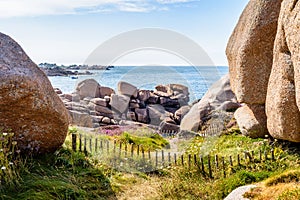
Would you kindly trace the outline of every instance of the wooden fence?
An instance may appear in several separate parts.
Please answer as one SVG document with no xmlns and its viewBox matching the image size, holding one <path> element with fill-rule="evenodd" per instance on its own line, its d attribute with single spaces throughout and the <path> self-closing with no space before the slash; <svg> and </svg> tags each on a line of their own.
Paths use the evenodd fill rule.
<svg viewBox="0 0 300 200">
<path fill-rule="evenodd" d="M 134 167 L 148 171 L 154 171 L 158 169 L 173 166 L 179 166 L 186 167 L 192 170 L 197 170 L 205 176 L 211 178 L 223 176 L 224 178 L 229 173 L 234 173 L 236 167 L 241 167 L 248 168 L 254 166 L 251 164 L 258 164 L 266 162 L 275 161 L 274 150 L 254 152 L 255 151 L 245 151 L 241 154 L 226 157 L 219 155 L 200 155 L 175 152 L 170 152 L 166 149 L 151 151 L 146 149 L 141 145 L 137 145 L 126 143 L 101 139 L 94 135 L 85 136 L 80 134 L 72 134 L 72 150 L 77 151 L 84 152 L 86 155 L 90 153 L 99 156 L 104 155 L 114 161 L 113 162 L 114 166 L 118 166 L 126 164 L 134 163 Z"/>
</svg>

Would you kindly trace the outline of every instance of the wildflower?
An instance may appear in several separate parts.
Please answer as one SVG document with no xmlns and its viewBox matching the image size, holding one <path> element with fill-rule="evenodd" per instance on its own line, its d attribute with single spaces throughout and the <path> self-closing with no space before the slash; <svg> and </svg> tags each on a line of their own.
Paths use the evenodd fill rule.
<svg viewBox="0 0 300 200">
<path fill-rule="evenodd" d="M 3 136 L 7 136 L 9 134 L 7 132 L 3 132 Z"/>
<path fill-rule="evenodd" d="M 6 170 L 6 168 L 7 167 L 3 166 L 2 165 L 1 170 Z"/>
<path fill-rule="evenodd" d="M 9 165 L 13 165 L 13 162 L 9 162 Z"/>
<path fill-rule="evenodd" d="M 16 145 L 17 143 L 17 141 L 13 141 L 12 144 L 12 145 Z"/>
</svg>

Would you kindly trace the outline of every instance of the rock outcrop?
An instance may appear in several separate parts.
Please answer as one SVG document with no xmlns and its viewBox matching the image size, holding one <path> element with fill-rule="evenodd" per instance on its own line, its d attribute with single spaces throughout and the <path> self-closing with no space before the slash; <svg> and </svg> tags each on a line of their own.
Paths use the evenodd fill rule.
<svg viewBox="0 0 300 200">
<path fill-rule="evenodd" d="M 300 49 L 298 44 L 300 43 L 300 2 L 297 0 L 275 0 L 273 1 L 261 0 L 250 1 L 247 7 L 243 13 L 237 26 L 228 44 L 227 53 L 230 69 L 231 81 L 233 90 L 236 94 L 239 101 L 248 104 L 236 111 L 235 116 L 240 127 L 243 133 L 254 137 L 263 137 L 267 132 L 274 138 L 286 140 L 294 142 L 300 142 L 300 70 Z M 267 123 L 267 130 L 265 127 Z"/>
<path fill-rule="evenodd" d="M 275 42 L 273 66 L 269 81 L 266 105 L 267 121 L 269 133 L 275 138 L 296 142 L 300 142 L 300 66 L 300 50 L 299 46 L 300 42 L 300 2 L 296 0 L 284 0 L 281 9 L 277 34 Z"/>
<path fill-rule="evenodd" d="M 247 104 L 246 109 L 242 108 L 239 109 L 236 115 L 238 123 L 243 126 L 243 133 L 250 136 L 263 137 L 267 134 L 265 107 L 264 106 L 266 99 L 268 82 L 272 67 L 274 42 L 276 34 L 279 13 L 282 0 L 250 0 L 247 6 L 244 10 L 234 31 L 229 40 L 226 51 L 229 65 L 231 86 L 233 91 L 236 94 L 238 102 Z M 240 113 L 242 113 L 249 117 L 244 117 Z M 251 108 L 255 108 L 255 110 L 251 110 Z M 253 124 L 254 120 L 256 125 Z"/>
<path fill-rule="evenodd" d="M 272 66 L 274 41 L 276 35 L 277 25 L 280 7 L 282 0 L 250 0 L 247 6 L 244 10 L 229 40 L 226 51 L 230 73 L 231 88 L 236 95 L 239 102 L 251 104 L 264 104 L 266 97 L 268 81 Z"/>
<path fill-rule="evenodd" d="M 180 127 L 181 130 L 193 131 L 196 132 L 201 129 L 202 124 L 206 121 L 208 116 L 212 111 L 217 110 L 221 110 L 228 111 L 236 109 L 239 107 L 235 96 L 230 87 L 229 75 L 225 75 L 225 76 L 211 86 L 203 97 L 198 103 L 194 104 L 190 111 L 184 116 L 181 122 Z M 232 105 L 229 107 L 223 105 L 225 104 L 230 104 Z"/>
<path fill-rule="evenodd" d="M 20 46 L 8 36 L 0 33 L 0 126 L 3 131 L 9 131 L 13 132 L 18 146 L 21 151 L 28 152 L 35 154 L 39 153 L 52 152 L 59 148 L 63 143 L 67 134 L 69 119 L 68 113 L 64 105 L 52 88 L 51 84 L 46 75 L 41 71 L 37 65 L 33 63 Z"/>
<path fill-rule="evenodd" d="M 104 125 L 114 125 L 123 120 L 127 120 L 154 125 L 155 126 L 161 126 L 162 131 L 170 128 L 174 131 L 178 131 L 182 117 L 186 114 L 189 107 L 186 106 L 180 110 L 181 106 L 187 105 L 189 100 L 189 92 L 187 87 L 178 84 L 158 85 L 154 91 L 146 90 L 140 90 L 134 86 L 123 81 L 118 83 L 118 91 L 116 95 L 114 90 L 108 87 L 101 86 L 98 82 L 92 79 L 88 79 L 79 83 L 74 93 L 70 94 L 59 94 L 68 109 L 72 118 L 72 123 L 77 125 L 89 127 L 98 127 Z"/>
</svg>

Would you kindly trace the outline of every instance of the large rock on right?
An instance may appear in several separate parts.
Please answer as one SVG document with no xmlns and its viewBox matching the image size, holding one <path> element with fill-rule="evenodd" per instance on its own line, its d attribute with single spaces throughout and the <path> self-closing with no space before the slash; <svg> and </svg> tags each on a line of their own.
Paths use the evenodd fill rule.
<svg viewBox="0 0 300 200">
<path fill-rule="evenodd" d="M 292 141 L 293 142 L 300 142 L 300 114 L 299 110 L 300 106 L 300 30 L 300 2 L 293 0 L 283 0 L 279 20 L 277 36 L 275 41 L 273 66 L 269 82 L 266 103 L 267 124 L 269 132 L 274 138 Z"/>
<path fill-rule="evenodd" d="M 235 29 L 230 38 L 227 46 L 226 53 L 228 60 L 230 75 L 230 82 L 232 90 L 236 95 L 238 101 L 242 103 L 253 104 L 264 104 L 265 102 L 267 92 L 268 82 L 272 66 L 274 41 L 276 36 L 278 18 L 282 0 L 250 0 L 247 6 L 244 10 Z"/>
</svg>

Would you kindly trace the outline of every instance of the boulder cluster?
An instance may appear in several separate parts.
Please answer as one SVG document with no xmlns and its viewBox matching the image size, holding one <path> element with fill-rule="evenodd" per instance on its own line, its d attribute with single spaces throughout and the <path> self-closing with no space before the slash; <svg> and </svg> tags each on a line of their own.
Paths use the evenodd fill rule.
<svg viewBox="0 0 300 200">
<path fill-rule="evenodd" d="M 56 89 L 56 93 L 59 94 L 70 114 L 72 123 L 81 126 L 90 127 L 94 128 L 105 125 L 114 125 L 126 120 L 159 126 L 161 130 L 178 131 L 181 120 L 185 114 L 189 111 L 190 107 L 188 106 L 189 98 L 189 92 L 187 87 L 179 84 L 159 85 L 155 87 L 155 90 L 142 90 L 126 82 L 120 81 L 117 86 L 117 94 L 112 88 L 101 86 L 95 79 L 87 79 L 77 84 L 75 92 L 68 94 L 62 94 L 60 90 Z"/>
<path fill-rule="evenodd" d="M 237 25 L 229 41 L 226 52 L 228 59 L 230 71 L 230 80 L 233 92 L 235 93 L 239 102 L 244 105 L 235 112 L 235 117 L 240 128 L 243 134 L 253 137 L 263 137 L 268 134 L 275 138 L 296 142 L 300 142 L 300 63 L 300 50 L 299 46 L 300 42 L 300 2 L 297 0 L 251 0 L 243 12 Z"/>
</svg>

